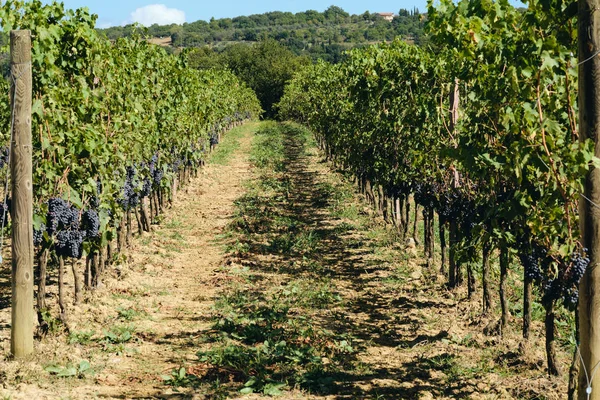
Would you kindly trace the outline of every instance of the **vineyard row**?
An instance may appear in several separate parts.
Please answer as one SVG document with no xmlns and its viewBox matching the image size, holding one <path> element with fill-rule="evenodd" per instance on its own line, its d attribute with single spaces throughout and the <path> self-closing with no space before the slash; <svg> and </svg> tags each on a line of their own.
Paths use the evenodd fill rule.
<svg viewBox="0 0 600 400">
<path fill-rule="evenodd" d="M 0 6 L 0 19 L 3 32 L 18 30 L 31 30 L 31 63 L 33 99 L 32 116 L 34 242 L 37 262 L 36 272 L 38 321 L 42 334 L 54 318 L 47 303 L 46 284 L 48 267 L 58 268 L 59 286 L 59 319 L 68 327 L 63 282 L 67 260 L 86 259 L 85 270 L 82 275 L 77 262 L 71 263 L 75 281 L 75 302 L 81 301 L 83 289 L 92 289 L 100 285 L 102 273 L 129 242 L 133 231 L 147 231 L 181 184 L 185 183 L 202 165 L 206 155 L 218 142 L 223 133 L 247 120 L 256 118 L 261 111 L 255 94 L 228 71 L 198 71 L 187 67 L 185 54 L 174 56 L 138 37 L 109 41 L 94 30 L 96 17 L 85 10 L 65 10 L 62 3 L 44 4 L 40 1 L 9 1 Z M 17 86 L 21 77 L 14 74 L 0 80 L 0 90 L 6 94 L 0 105 L 0 140 L 5 146 L 0 162 L 0 167 L 6 172 L 11 128 L 11 86 Z M 0 216 L 7 217 L 10 206 L 10 193 L 4 193 Z"/>
<path fill-rule="evenodd" d="M 517 10 L 505 1 L 442 1 L 429 5 L 427 31 L 432 43 L 427 47 L 410 46 L 400 41 L 353 50 L 342 64 L 319 63 L 301 70 L 288 85 L 278 108 L 283 118 L 293 119 L 313 129 L 326 156 L 356 179 L 361 188 L 387 219 L 393 219 L 402 234 L 409 233 L 411 200 L 423 211 L 425 256 L 431 260 L 434 255 L 434 221 L 438 221 L 442 264 L 450 289 L 467 282 L 469 298 L 475 290 L 476 276 L 481 276 L 483 314 L 492 311 L 491 255 L 499 252 L 499 301 L 502 312 L 498 329 L 503 333 L 510 318 L 505 288 L 512 258 L 523 264 L 523 340 L 530 338 L 533 293 L 537 293 L 545 311 L 546 348 L 549 374 L 557 375 L 561 372 L 556 356 L 555 317 L 562 309 L 576 310 L 578 302 L 578 286 L 590 259 L 580 240 L 578 204 L 587 172 L 596 164 L 592 140 L 579 140 L 577 120 L 577 24 L 571 9 L 566 4 L 529 2 L 528 10 Z"/>
</svg>

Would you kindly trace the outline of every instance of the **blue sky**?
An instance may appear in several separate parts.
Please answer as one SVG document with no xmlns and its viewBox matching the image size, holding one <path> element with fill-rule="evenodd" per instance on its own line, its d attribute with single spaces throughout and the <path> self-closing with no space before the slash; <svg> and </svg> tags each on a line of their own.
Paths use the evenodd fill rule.
<svg viewBox="0 0 600 400">
<path fill-rule="evenodd" d="M 201 1 L 185 0 L 63 0 L 67 8 L 73 8 L 88 7 L 92 13 L 99 14 L 98 27 L 106 27 L 112 25 L 120 25 L 134 21 L 149 24 L 153 22 L 162 23 L 169 23 L 193 22 L 200 19 L 208 20 L 212 17 L 221 18 L 263 13 L 269 11 L 284 11 L 297 12 L 311 9 L 323 11 L 331 5 L 335 5 L 352 14 L 359 14 L 365 11 L 376 12 L 392 12 L 397 13 L 399 9 L 404 8 L 410 9 L 417 7 L 424 12 L 426 8 L 426 0 L 372 0 L 368 1 L 348 0 L 338 0 L 334 3 L 312 0 L 248 0 L 244 1 L 234 0 Z"/>
</svg>

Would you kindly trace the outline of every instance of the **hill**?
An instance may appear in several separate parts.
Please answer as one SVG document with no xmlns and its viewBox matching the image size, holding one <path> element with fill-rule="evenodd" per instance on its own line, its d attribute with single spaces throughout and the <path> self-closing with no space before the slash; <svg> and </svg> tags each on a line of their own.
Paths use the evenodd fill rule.
<svg viewBox="0 0 600 400">
<path fill-rule="evenodd" d="M 418 9 L 411 10 L 401 9 L 390 22 L 378 13 L 365 12 L 359 15 L 351 15 L 339 7 L 331 5 L 326 11 L 320 12 L 312 10 L 296 13 L 277 11 L 233 18 L 213 19 L 206 21 L 201 20 L 181 25 L 153 25 L 147 28 L 145 34 L 151 37 L 163 40 L 166 45 L 174 48 L 210 46 L 219 49 L 235 43 L 250 43 L 268 39 L 275 39 L 298 55 L 307 55 L 314 59 L 320 58 L 329 61 L 336 62 L 343 50 L 374 42 L 389 41 L 398 36 L 410 42 L 421 43 L 424 38 L 423 30 L 425 15 L 420 13 Z M 110 39 L 130 36 L 139 28 L 134 25 L 129 25 L 100 29 Z"/>
</svg>

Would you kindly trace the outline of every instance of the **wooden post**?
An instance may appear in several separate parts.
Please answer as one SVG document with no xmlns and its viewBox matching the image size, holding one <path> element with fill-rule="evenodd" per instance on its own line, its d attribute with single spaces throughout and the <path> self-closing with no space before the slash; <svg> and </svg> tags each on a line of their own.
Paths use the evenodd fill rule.
<svg viewBox="0 0 600 400">
<path fill-rule="evenodd" d="M 580 197 L 579 208 L 583 247 L 588 248 L 590 263 L 580 283 L 579 292 L 580 351 L 585 369 L 590 377 L 595 372 L 600 361 L 600 290 L 600 214 L 593 204 L 600 204 L 600 169 L 591 167 L 585 182 L 585 197 Z M 590 139 L 595 141 L 595 156 L 600 158 L 600 56 L 596 55 L 600 48 L 600 0 L 578 0 L 579 82 L 578 92 L 579 108 L 579 137 L 581 142 Z M 600 400 L 600 375 L 596 373 L 591 383 L 592 393 L 586 393 L 588 383 L 585 373 L 579 373 L 578 399 L 593 400 Z"/>
<path fill-rule="evenodd" d="M 12 85 L 11 96 L 14 100 L 12 107 L 12 117 L 14 122 L 11 146 L 12 223 L 12 305 L 11 350 L 14 357 L 25 357 L 33 352 L 34 315 L 33 272 L 34 249 L 33 242 L 33 214 L 32 201 L 33 197 L 32 166 L 31 114 L 32 102 L 31 38 L 30 31 L 12 31 L 10 35 L 11 45 L 11 63 Z"/>
<path fill-rule="evenodd" d="M 449 242 L 450 247 L 449 252 L 449 287 L 454 288 L 460 285 L 462 279 L 460 269 L 460 265 L 456 259 L 456 248 L 459 238 L 458 223 L 454 218 L 449 221 Z M 454 135 L 459 116 L 458 113 L 460 99 L 459 82 L 457 77 L 454 82 L 454 86 L 450 95 L 450 123 L 449 130 Z M 461 185 L 459 171 L 453 166 L 451 166 L 452 178 L 452 188 L 457 190 Z"/>
</svg>

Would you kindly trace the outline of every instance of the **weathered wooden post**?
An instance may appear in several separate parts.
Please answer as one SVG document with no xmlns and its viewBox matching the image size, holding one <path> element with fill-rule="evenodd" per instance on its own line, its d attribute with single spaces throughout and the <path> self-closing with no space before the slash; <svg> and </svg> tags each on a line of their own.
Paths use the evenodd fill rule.
<svg viewBox="0 0 600 400">
<path fill-rule="evenodd" d="M 458 232 L 458 223 L 454 218 L 449 221 L 450 228 L 449 237 L 450 244 L 449 255 L 449 263 L 448 286 L 451 288 L 455 288 L 462 284 L 462 276 L 459 263 L 457 263 L 456 246 L 459 239 Z M 450 123 L 449 130 L 453 135 L 455 132 L 457 123 L 458 125 L 460 97 L 459 82 L 457 78 L 455 78 L 453 88 L 450 94 Z M 461 185 L 459 171 L 453 166 L 451 167 L 452 177 L 452 188 L 457 190 Z"/>
<path fill-rule="evenodd" d="M 12 197 L 12 305 L 11 350 L 14 357 L 25 357 L 33 352 L 34 315 L 33 272 L 34 249 L 33 242 L 33 213 L 32 150 L 31 127 L 32 88 L 31 51 L 31 33 L 27 30 L 22 31 L 12 31 L 10 35 L 11 45 L 11 71 L 12 81 L 11 90 L 13 127 L 10 158 Z"/>
</svg>

